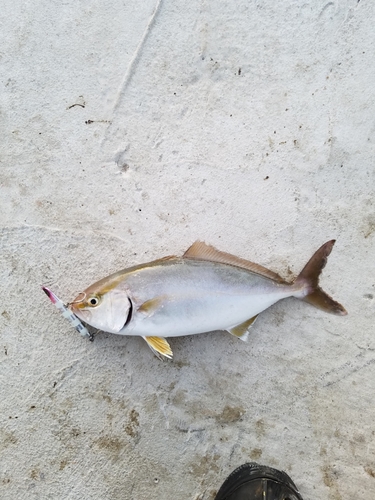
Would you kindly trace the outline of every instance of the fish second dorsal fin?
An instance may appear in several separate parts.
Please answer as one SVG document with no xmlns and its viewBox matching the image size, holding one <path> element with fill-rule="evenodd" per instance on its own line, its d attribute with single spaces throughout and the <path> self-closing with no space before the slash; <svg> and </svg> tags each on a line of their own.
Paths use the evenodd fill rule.
<svg viewBox="0 0 375 500">
<path fill-rule="evenodd" d="M 221 252 L 212 246 L 200 241 L 195 241 L 183 255 L 183 258 L 199 260 L 204 260 L 221 263 L 243 268 L 252 272 L 273 280 L 281 284 L 286 284 L 285 280 L 276 273 L 260 265 L 235 256 L 225 252 Z"/>
</svg>

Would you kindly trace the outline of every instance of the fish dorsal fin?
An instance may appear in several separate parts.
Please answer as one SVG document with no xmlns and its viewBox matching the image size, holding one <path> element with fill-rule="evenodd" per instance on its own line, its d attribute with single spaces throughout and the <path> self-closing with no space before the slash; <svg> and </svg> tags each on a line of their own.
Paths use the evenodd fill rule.
<svg viewBox="0 0 375 500">
<path fill-rule="evenodd" d="M 183 258 L 199 260 L 204 260 L 226 264 L 239 267 L 273 280 L 279 283 L 287 283 L 278 274 L 260 265 L 235 256 L 225 252 L 221 252 L 212 246 L 200 241 L 195 241 L 183 255 Z"/>
<path fill-rule="evenodd" d="M 171 260 L 178 258 L 174 255 L 168 255 L 170 256 L 166 256 L 161 258 L 154 262 L 162 261 Z"/>
</svg>

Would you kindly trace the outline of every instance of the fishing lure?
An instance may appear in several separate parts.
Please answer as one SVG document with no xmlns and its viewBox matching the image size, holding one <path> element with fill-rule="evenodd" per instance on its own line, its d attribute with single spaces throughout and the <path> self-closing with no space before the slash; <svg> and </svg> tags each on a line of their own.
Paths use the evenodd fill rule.
<svg viewBox="0 0 375 500">
<path fill-rule="evenodd" d="M 51 301 L 62 314 L 82 337 L 87 338 L 91 341 L 94 339 L 93 334 L 88 331 L 86 327 L 85 327 L 74 313 L 50 290 L 46 287 L 43 286 L 42 289 L 46 294 Z"/>
</svg>

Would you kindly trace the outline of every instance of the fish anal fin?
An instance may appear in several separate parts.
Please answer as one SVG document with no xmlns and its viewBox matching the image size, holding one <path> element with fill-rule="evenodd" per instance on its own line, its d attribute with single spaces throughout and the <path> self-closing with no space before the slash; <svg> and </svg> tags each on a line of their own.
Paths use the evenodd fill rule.
<svg viewBox="0 0 375 500">
<path fill-rule="evenodd" d="M 169 344 L 165 338 L 153 336 L 147 336 L 149 337 L 144 336 L 143 338 L 147 343 L 156 356 L 160 359 L 161 359 L 159 355 L 157 354 L 159 354 L 169 359 L 172 359 L 173 355 L 173 353 Z"/>
<path fill-rule="evenodd" d="M 282 284 L 286 284 L 285 280 L 276 273 L 260 265 L 244 259 L 240 258 L 228 253 L 217 250 L 216 248 L 201 241 L 195 241 L 183 255 L 184 259 L 204 260 L 226 264 L 242 268 Z"/>
<path fill-rule="evenodd" d="M 228 332 L 244 341 L 248 341 L 249 330 L 256 320 L 258 316 L 259 315 L 257 315 L 244 322 L 229 329 L 228 328 Z"/>
</svg>

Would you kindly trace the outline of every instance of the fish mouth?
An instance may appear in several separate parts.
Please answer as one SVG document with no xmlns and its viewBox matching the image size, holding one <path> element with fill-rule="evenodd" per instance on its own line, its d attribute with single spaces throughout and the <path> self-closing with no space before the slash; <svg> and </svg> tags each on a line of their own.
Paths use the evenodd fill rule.
<svg viewBox="0 0 375 500">
<path fill-rule="evenodd" d="M 90 320 L 91 316 L 91 312 L 88 310 L 83 308 L 85 307 L 84 301 L 86 294 L 82 291 L 73 302 L 69 302 L 65 305 L 80 319 L 86 322 Z M 83 293 L 84 297 L 84 298 L 80 300 L 76 299 L 82 295 Z"/>
<path fill-rule="evenodd" d="M 129 297 L 128 299 L 129 303 L 129 309 L 127 317 L 123 326 L 121 329 L 121 330 L 127 327 L 130 322 L 132 318 L 133 312 L 133 304 Z"/>
<path fill-rule="evenodd" d="M 69 303 L 69 307 L 70 309 L 78 318 L 87 323 L 89 323 L 92 315 L 91 316 L 91 311 L 82 309 L 75 306 L 76 305 L 70 305 Z"/>
</svg>

